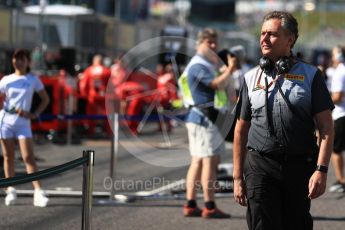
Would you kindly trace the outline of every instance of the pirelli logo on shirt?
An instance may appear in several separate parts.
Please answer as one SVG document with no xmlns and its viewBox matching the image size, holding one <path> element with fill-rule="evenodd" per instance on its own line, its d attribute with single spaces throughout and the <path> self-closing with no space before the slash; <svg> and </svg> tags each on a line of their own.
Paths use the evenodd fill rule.
<svg viewBox="0 0 345 230">
<path fill-rule="evenodd" d="M 305 78 L 305 76 L 301 75 L 290 74 L 286 74 L 285 77 L 285 79 L 293 81 L 301 81 L 303 82 Z"/>
</svg>

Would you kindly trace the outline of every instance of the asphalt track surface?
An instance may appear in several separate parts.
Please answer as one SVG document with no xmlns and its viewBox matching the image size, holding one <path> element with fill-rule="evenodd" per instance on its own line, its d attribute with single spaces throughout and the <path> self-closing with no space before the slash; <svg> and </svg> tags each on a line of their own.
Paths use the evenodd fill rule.
<svg viewBox="0 0 345 230">
<path fill-rule="evenodd" d="M 168 139 L 162 133 L 153 131 L 155 126 L 151 130 L 147 130 L 136 139 L 121 133 L 118 155 L 118 161 L 116 165 L 116 179 L 109 181 L 110 155 L 110 141 L 106 139 L 96 140 L 83 140 L 81 144 L 75 145 L 60 145 L 47 142 L 34 145 L 38 164 L 40 170 L 58 165 L 73 160 L 82 156 L 82 151 L 86 149 L 95 150 L 94 186 L 94 192 L 109 192 L 111 182 L 116 185 L 116 194 L 132 193 L 144 190 L 149 191 L 183 179 L 186 175 L 189 156 L 187 149 L 188 145 L 186 131 L 183 126 L 176 128 L 168 137 L 171 142 L 171 147 L 165 147 Z M 186 229 L 196 230 L 207 229 L 224 229 L 237 230 L 246 229 L 245 209 L 234 202 L 232 194 L 228 193 L 224 197 L 216 199 L 218 207 L 232 215 L 232 219 L 222 220 L 213 220 L 198 218 L 183 218 L 182 211 L 183 199 L 173 199 L 169 196 L 158 195 L 153 197 L 138 199 L 130 203 L 116 204 L 110 203 L 107 196 L 97 196 L 93 197 L 92 222 L 92 229 L 147 230 L 162 229 L 173 230 L 177 229 L 181 230 Z M 80 197 L 66 196 L 50 196 L 49 206 L 45 208 L 37 208 L 32 205 L 32 197 L 27 195 L 19 195 L 16 206 L 6 207 L 3 201 L 5 193 L 1 189 L 0 196 L 0 210 L 1 216 L 0 229 L 81 229 L 81 223 L 82 201 Z M 345 194 L 327 193 L 320 198 L 312 201 L 312 207 L 311 212 L 314 218 L 314 229 L 319 230 L 323 229 L 332 230 L 344 229 L 345 219 Z M 78 167 L 69 171 L 43 180 L 42 183 L 45 189 L 49 190 L 80 191 L 82 186 L 82 168 Z M 16 162 L 16 170 L 18 174 L 23 173 L 25 168 L 19 158 Z M 227 154 L 221 162 L 231 162 L 231 145 L 227 145 Z M 31 183 L 17 186 L 17 190 L 32 190 Z M 334 174 L 330 169 L 328 184 L 334 182 Z M 198 199 L 198 205 L 203 206 L 202 199 Z M 158 155 L 159 162 L 155 162 L 155 155 Z M 138 150 L 135 154 L 131 153 L 133 148 Z M 160 163 L 165 166 L 158 166 Z"/>
</svg>

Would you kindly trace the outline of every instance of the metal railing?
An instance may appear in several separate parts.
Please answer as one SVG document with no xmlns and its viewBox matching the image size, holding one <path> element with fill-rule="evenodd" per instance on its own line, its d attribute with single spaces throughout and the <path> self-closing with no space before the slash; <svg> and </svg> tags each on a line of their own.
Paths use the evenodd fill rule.
<svg viewBox="0 0 345 230">
<path fill-rule="evenodd" d="M 0 188 L 4 187 L 13 186 L 33 181 L 38 180 L 58 174 L 76 167 L 83 165 L 83 174 L 82 207 L 82 221 L 81 230 L 91 230 L 91 219 L 92 203 L 93 181 L 94 152 L 93 150 L 84 150 L 83 153 L 83 157 L 74 160 L 52 168 L 47 169 L 33 173 L 4 179 L 0 179 Z"/>
</svg>

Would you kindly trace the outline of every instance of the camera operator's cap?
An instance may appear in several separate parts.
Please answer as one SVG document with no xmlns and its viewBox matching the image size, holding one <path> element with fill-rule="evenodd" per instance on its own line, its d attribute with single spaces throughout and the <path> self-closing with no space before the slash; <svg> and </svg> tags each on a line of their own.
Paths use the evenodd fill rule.
<svg viewBox="0 0 345 230">
<path fill-rule="evenodd" d="M 230 48 L 229 52 L 238 58 L 238 59 L 243 60 L 245 58 L 245 54 L 246 55 L 244 46 L 240 45 L 236 45 L 238 46 L 234 46 Z"/>
</svg>

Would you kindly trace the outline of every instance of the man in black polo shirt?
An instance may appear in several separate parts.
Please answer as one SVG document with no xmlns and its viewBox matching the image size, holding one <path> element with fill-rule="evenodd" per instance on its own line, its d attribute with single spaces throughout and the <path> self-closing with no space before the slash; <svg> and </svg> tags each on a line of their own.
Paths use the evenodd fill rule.
<svg viewBox="0 0 345 230">
<path fill-rule="evenodd" d="M 248 204 L 247 215 L 247 222 L 250 229 L 294 229 L 308 230 L 313 228 L 312 218 L 310 214 L 310 200 L 320 196 L 325 192 L 328 165 L 332 150 L 333 136 L 333 127 L 331 111 L 334 107 L 320 71 L 314 66 L 304 63 L 292 56 L 292 49 L 298 37 L 298 23 L 290 13 L 274 11 L 267 14 L 264 18 L 261 32 L 260 43 L 263 56 L 260 60 L 260 65 L 246 73 L 237 107 L 238 117 L 235 130 L 234 145 L 234 195 L 236 202 L 244 206 Z M 318 149 L 315 134 L 316 126 L 320 133 L 321 140 L 320 149 Z"/>
</svg>

